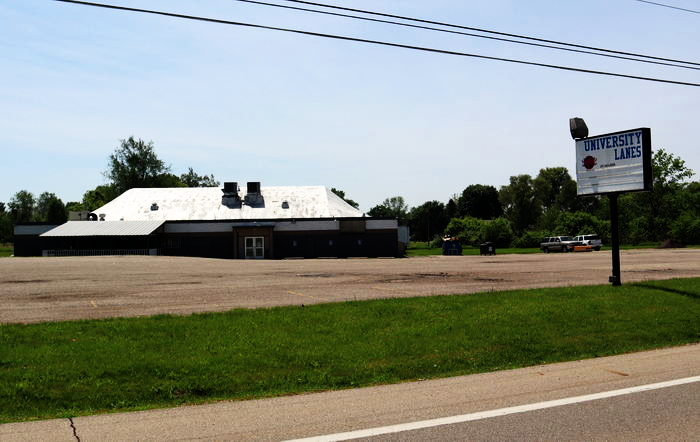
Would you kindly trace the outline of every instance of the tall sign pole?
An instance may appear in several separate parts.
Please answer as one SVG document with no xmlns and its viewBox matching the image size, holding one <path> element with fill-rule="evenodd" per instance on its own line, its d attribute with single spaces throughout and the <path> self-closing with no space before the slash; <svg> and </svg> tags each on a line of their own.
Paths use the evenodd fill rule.
<svg viewBox="0 0 700 442">
<path fill-rule="evenodd" d="M 650 128 L 641 128 L 589 137 L 587 127 L 582 118 L 571 118 L 570 123 L 571 136 L 575 141 L 576 158 L 577 196 L 608 195 L 610 206 L 611 238 L 612 246 L 612 274 L 608 281 L 614 286 L 621 286 L 621 280 L 619 222 L 618 197 L 621 193 L 652 190 L 651 137 Z"/>
<path fill-rule="evenodd" d="M 612 193 L 608 195 L 609 199 L 610 207 L 611 234 L 612 250 L 612 274 L 609 278 L 609 282 L 614 286 L 621 286 L 620 256 L 619 225 L 618 198 L 618 193 Z"/>
</svg>

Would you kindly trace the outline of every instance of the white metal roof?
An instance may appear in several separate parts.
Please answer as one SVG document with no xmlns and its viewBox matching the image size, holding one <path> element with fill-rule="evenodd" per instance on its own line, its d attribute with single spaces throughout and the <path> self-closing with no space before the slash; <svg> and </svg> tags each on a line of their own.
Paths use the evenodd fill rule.
<svg viewBox="0 0 700 442">
<path fill-rule="evenodd" d="M 157 221 L 69 221 L 39 236 L 45 237 L 93 236 L 145 236 L 150 234 L 161 226 L 164 222 L 162 219 Z"/>
<path fill-rule="evenodd" d="M 261 187 L 261 192 L 265 205 L 251 206 L 244 203 L 239 207 L 229 207 L 222 204 L 222 189 L 217 187 L 201 188 L 138 188 L 130 189 L 111 202 L 94 211 L 98 214 L 104 214 L 107 221 L 138 221 L 213 220 L 294 219 L 352 217 L 362 217 L 362 212 L 352 207 L 324 186 L 286 186 L 282 187 Z M 245 187 L 239 193 L 241 198 L 245 198 Z M 150 209 L 155 202 L 157 210 Z"/>
</svg>

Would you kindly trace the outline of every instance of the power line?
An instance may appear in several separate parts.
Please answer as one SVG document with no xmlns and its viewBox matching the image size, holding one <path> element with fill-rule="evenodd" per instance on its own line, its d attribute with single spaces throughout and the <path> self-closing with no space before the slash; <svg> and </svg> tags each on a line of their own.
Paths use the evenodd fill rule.
<svg viewBox="0 0 700 442">
<path fill-rule="evenodd" d="M 260 5 L 300 11 L 354 19 L 396 25 L 406 27 L 428 30 L 473 37 L 539 47 L 554 49 L 571 52 L 594 55 L 611 58 L 634 61 L 645 63 L 675 67 L 696 70 L 700 70 L 700 67 L 695 67 L 657 61 L 628 57 L 597 52 L 563 47 L 539 43 L 515 40 L 506 38 L 483 35 L 428 26 L 405 23 L 389 20 L 379 19 L 313 9 L 277 4 L 254 0 L 232 0 L 240 2 Z"/>
<path fill-rule="evenodd" d="M 700 14 L 700 11 L 692 10 L 674 6 L 655 2 L 644 0 L 634 0 L 636 1 L 645 3 L 664 7 L 683 11 L 693 13 Z"/>
<path fill-rule="evenodd" d="M 314 32 L 288 28 L 277 27 L 196 16 L 161 11 L 151 10 L 75 0 L 54 0 L 54 1 L 122 11 L 137 12 L 170 17 L 222 24 L 278 31 L 349 41 L 409 49 L 427 52 L 484 59 L 551 68 L 555 69 L 617 77 L 689 86 L 700 87 L 700 83 L 694 83 L 624 74 L 578 68 L 572 67 L 490 56 L 424 47 L 352 37 Z"/>
<path fill-rule="evenodd" d="M 700 66 L 700 63 L 666 58 L 647 55 L 588 46 L 533 37 L 485 29 L 452 24 L 422 19 L 408 17 L 372 11 L 343 7 L 321 3 L 299 0 L 282 0 L 290 2 L 324 7 L 326 8 L 342 10 L 397 19 L 398 19 L 449 27 L 505 36 L 568 46 L 598 51 L 645 58 Z"/>
</svg>

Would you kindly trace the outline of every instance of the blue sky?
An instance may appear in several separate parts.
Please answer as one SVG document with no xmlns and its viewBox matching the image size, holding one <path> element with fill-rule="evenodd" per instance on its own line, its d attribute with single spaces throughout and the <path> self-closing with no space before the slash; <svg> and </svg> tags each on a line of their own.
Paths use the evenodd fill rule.
<svg viewBox="0 0 700 442">
<path fill-rule="evenodd" d="M 700 88 L 614 78 L 318 38 L 285 33 L 113 11 L 42 0 L 2 0 L 0 4 L 0 201 L 8 201 L 19 189 L 54 192 L 66 202 L 80 200 L 85 191 L 103 183 L 107 159 L 122 139 L 132 135 L 154 143 L 157 154 L 179 174 L 192 167 L 200 173 L 212 173 L 221 181 L 260 181 L 264 185 L 323 185 L 342 189 L 366 210 L 390 196 L 402 195 L 412 207 L 429 200 L 445 201 L 471 184 L 505 185 L 512 174 L 535 174 L 543 167 L 565 166 L 574 172 L 574 144 L 568 133 L 568 117 L 583 116 L 593 134 L 650 126 L 653 148 L 663 148 L 685 159 L 688 166 L 700 173 L 700 147 L 696 138 Z M 327 0 L 335 4 L 607 48 L 700 62 L 700 15 L 655 6 L 631 0 L 553 1 L 515 1 Z M 115 4 L 490 55 L 699 83 L 700 71 L 658 66 L 283 10 L 228 0 L 114 0 Z M 694 0 L 667 0 L 669 4 L 698 10 Z"/>
</svg>

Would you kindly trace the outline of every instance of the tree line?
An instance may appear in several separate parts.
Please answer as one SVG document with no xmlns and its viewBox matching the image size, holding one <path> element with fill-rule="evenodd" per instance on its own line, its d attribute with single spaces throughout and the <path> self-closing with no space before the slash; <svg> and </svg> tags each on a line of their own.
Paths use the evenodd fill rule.
<svg viewBox="0 0 700 442">
<path fill-rule="evenodd" d="M 606 242 L 610 241 L 609 200 L 604 197 L 578 197 L 576 184 L 565 167 L 548 167 L 540 170 L 534 178 L 526 174 L 509 177 L 509 183 L 498 188 L 490 185 L 471 184 L 460 193 L 452 195 L 446 202 L 428 201 L 411 209 L 401 196 L 389 197 L 368 211 L 369 216 L 397 218 L 400 225 L 409 225 L 413 241 L 435 241 L 437 246 L 444 235 L 456 237 L 466 245 L 475 245 L 489 240 L 499 247 L 537 247 L 543 237 L 555 235 L 574 235 L 596 233 Z M 217 187 L 221 184 L 211 175 L 199 175 L 190 167 L 186 173 L 177 175 L 156 155 L 153 143 L 130 137 L 122 141 L 108 159 L 108 167 L 103 173 L 108 182 L 85 192 L 81 201 L 64 203 L 54 193 L 44 192 L 37 197 L 25 190 L 18 191 L 7 204 L 0 202 L 0 243 L 12 242 L 13 223 L 32 222 L 64 223 L 70 211 L 94 211 L 127 190 L 137 187 Z M 653 154 L 653 191 L 622 194 L 619 199 L 621 241 L 632 244 L 671 239 L 684 244 L 700 244 L 700 182 L 689 182 L 694 174 L 679 157 L 660 149 Z M 344 191 L 332 187 L 333 192 L 357 209 L 360 205 L 347 197 Z"/>
<path fill-rule="evenodd" d="M 412 241 L 433 241 L 437 247 L 443 236 L 457 237 L 465 245 L 475 245 L 489 240 L 499 247 L 538 247 L 543 237 L 559 235 L 599 234 L 605 243 L 610 241 L 610 214 L 608 198 L 603 196 L 577 197 L 577 184 L 564 167 L 542 168 L 536 177 L 525 174 L 510 177 L 509 183 L 500 187 L 478 184 L 469 185 L 459 194 L 455 194 L 445 203 L 438 201 L 429 201 L 411 209 L 401 196 L 390 197 L 368 211 L 369 216 L 397 217 L 399 223 L 410 227 Z M 621 242 L 629 244 L 638 244 L 644 242 L 658 242 L 670 239 L 683 244 L 700 244 L 700 182 L 688 182 L 694 173 L 682 159 L 660 148 L 653 154 L 653 191 L 622 194 L 619 198 Z"/>
<path fill-rule="evenodd" d="M 85 192 L 81 201 L 64 202 L 53 193 L 44 191 L 37 197 L 27 190 L 17 191 L 7 204 L 0 202 L 0 243 L 12 243 L 13 225 L 17 223 L 38 222 L 60 224 L 67 221 L 69 211 L 93 211 L 109 202 L 127 190 L 138 187 L 217 187 L 221 184 L 212 175 L 199 175 L 190 167 L 187 172 L 179 175 L 174 174 L 169 166 L 157 156 L 153 143 L 132 137 L 121 140 L 119 145 L 109 157 L 107 169 L 102 173 L 108 182 Z"/>
</svg>

